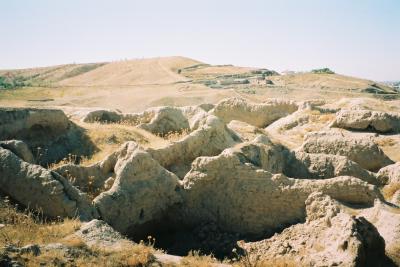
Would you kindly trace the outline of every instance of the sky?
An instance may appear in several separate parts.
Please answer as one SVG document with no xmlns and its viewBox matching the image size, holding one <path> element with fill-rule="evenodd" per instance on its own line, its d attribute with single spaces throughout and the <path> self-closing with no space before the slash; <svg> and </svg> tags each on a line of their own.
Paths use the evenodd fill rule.
<svg viewBox="0 0 400 267">
<path fill-rule="evenodd" d="M 0 0 L 0 69 L 20 68 L 73 63 L 100 62 L 116 60 L 178 55 L 188 57 L 212 64 L 232 64 L 240 66 L 261 67 L 282 71 L 287 70 L 304 71 L 327 66 L 338 73 L 381 81 L 388 80 L 400 80 L 400 0 L 233 0 L 140 0 Z"/>
</svg>

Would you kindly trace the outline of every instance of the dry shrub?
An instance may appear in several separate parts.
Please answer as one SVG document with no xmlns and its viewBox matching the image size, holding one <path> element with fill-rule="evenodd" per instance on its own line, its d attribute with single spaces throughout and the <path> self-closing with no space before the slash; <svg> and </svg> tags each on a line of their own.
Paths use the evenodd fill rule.
<svg viewBox="0 0 400 267">
<path fill-rule="evenodd" d="M 142 266 L 146 266 L 150 263 L 155 259 L 153 255 L 154 249 L 150 247 L 143 244 L 134 244 L 136 245 L 129 244 L 131 245 L 126 245 L 123 249 L 119 250 L 92 249 L 93 255 L 86 257 L 78 257 L 75 262 L 77 266 L 91 266 L 95 267 L 100 266 L 127 266 L 131 267 Z"/>
<path fill-rule="evenodd" d="M 62 238 L 76 231 L 80 227 L 80 222 L 75 219 L 60 219 L 52 221 L 47 221 L 43 215 L 39 213 L 34 213 L 28 209 L 26 209 L 22 212 L 18 210 L 18 206 L 11 205 L 7 197 L 0 201 L 0 223 L 6 225 L 0 229 L 0 246 L 9 245 L 14 245 L 21 246 L 34 243 L 38 244 L 42 244 L 59 241 Z"/>
<path fill-rule="evenodd" d="M 398 241 L 398 242 L 390 247 L 387 252 L 388 255 L 387 256 L 391 258 L 399 267 L 400 263 L 400 241 Z"/>
<path fill-rule="evenodd" d="M 76 122 L 79 126 L 85 129 L 85 133 L 90 141 L 91 142 L 96 145 L 96 151 L 88 157 L 84 157 L 76 155 L 70 154 L 60 162 L 50 165 L 49 168 L 53 169 L 66 164 L 74 164 L 79 163 L 80 165 L 87 166 L 93 164 L 102 160 L 109 155 L 119 149 L 121 145 L 128 141 L 133 141 L 145 148 L 149 147 L 156 148 L 167 145 L 169 140 L 177 140 L 182 136 L 187 134 L 186 132 L 178 133 L 172 133 L 171 131 L 169 138 L 161 137 L 134 126 L 124 121 L 117 123 L 109 123 L 111 124 L 97 122 L 91 123 Z"/>
<path fill-rule="evenodd" d="M 9 199 L 5 198 L 0 200 L 0 223 L 6 225 L 0 229 L 0 248 L 10 245 L 21 247 L 30 244 L 35 244 L 44 245 L 52 243 L 61 243 L 74 251 L 73 256 L 67 254 L 65 250 L 56 249 L 50 250 L 42 250 L 40 255 L 35 256 L 31 253 L 23 254 L 9 252 L 7 255 L 25 266 L 40 266 L 45 263 L 48 266 L 91 266 L 95 267 L 104 266 L 126 266 L 130 267 L 145 266 L 154 261 L 154 248 L 150 245 L 142 243 L 140 244 L 132 244 L 128 243 L 120 250 L 108 250 L 97 248 L 88 248 L 83 240 L 79 237 L 72 234 L 79 229 L 81 224 L 78 220 L 70 219 L 60 219 L 53 221 L 47 221 L 43 216 L 35 214 L 28 210 L 21 211 L 15 206 L 11 205 Z M 0 256 L 4 256 L 5 252 L 0 250 Z"/>
<path fill-rule="evenodd" d="M 211 255 L 202 255 L 197 251 L 190 251 L 188 255 L 188 256 L 182 258 L 181 262 L 180 262 L 179 266 L 204 267 L 210 267 L 214 266 L 219 262 Z"/>
<path fill-rule="evenodd" d="M 76 155 L 70 154 L 68 154 L 67 157 L 66 157 L 60 161 L 56 163 L 53 163 L 48 166 L 49 169 L 54 169 L 63 165 L 70 164 L 76 164 L 77 162 L 85 159 L 85 157 L 80 157 Z"/>
<path fill-rule="evenodd" d="M 234 267 L 299 267 L 300 265 L 295 261 L 290 259 L 278 258 L 277 259 L 261 260 L 250 262 L 243 260 L 240 261 L 236 264 L 234 264 Z"/>
<path fill-rule="evenodd" d="M 82 238 L 74 234 L 72 234 L 60 240 L 59 243 L 63 244 L 69 247 L 80 248 L 86 248 L 86 244 L 85 243 L 82 239 Z"/>
<path fill-rule="evenodd" d="M 185 129 L 181 131 L 171 131 L 164 135 L 158 135 L 161 137 L 169 141 L 174 142 L 178 141 L 190 133 L 190 131 L 189 129 Z"/>
<path fill-rule="evenodd" d="M 86 166 L 95 163 L 104 159 L 105 157 L 119 149 L 122 144 L 128 141 L 133 141 L 144 147 L 149 147 L 156 148 L 164 145 L 167 143 L 164 139 L 154 135 L 144 130 L 123 122 L 119 123 L 108 124 L 96 123 L 80 123 L 80 126 L 86 129 L 86 133 L 90 140 L 95 144 L 98 149 L 99 150 L 88 158 L 83 158 L 80 163 Z"/>
<path fill-rule="evenodd" d="M 90 249 L 86 247 L 80 247 L 74 251 L 74 257 L 66 256 L 64 250 L 55 250 L 43 251 L 40 255 L 36 256 L 30 254 L 14 255 L 13 259 L 27 266 L 41 266 L 44 262 L 48 266 L 56 266 L 97 267 L 105 266 L 114 267 L 133 267 L 148 266 L 154 261 L 153 250 L 151 247 L 147 247 L 143 245 L 131 245 L 121 250 L 115 251 L 109 251 L 98 249 Z"/>
</svg>

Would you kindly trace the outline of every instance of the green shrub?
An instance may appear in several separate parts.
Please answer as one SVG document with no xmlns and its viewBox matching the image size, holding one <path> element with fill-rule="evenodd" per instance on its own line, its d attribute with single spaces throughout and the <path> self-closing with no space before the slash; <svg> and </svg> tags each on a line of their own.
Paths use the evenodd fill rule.
<svg viewBox="0 0 400 267">
<path fill-rule="evenodd" d="M 26 81 L 27 79 L 26 77 L 20 76 L 14 76 L 16 77 L 8 76 L 0 76 L 0 89 L 11 89 L 18 88 L 31 85 L 30 84 L 30 83 Z"/>
<path fill-rule="evenodd" d="M 312 73 L 321 74 L 334 74 L 336 73 L 328 68 L 321 68 L 319 69 L 314 69 L 311 71 Z"/>
</svg>

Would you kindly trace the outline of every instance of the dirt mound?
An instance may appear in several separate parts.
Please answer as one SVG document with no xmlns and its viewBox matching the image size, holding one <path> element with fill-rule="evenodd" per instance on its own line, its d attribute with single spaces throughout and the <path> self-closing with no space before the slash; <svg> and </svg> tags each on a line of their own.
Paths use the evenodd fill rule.
<svg viewBox="0 0 400 267">
<path fill-rule="evenodd" d="M 51 109 L 34 109 L 12 108 L 0 108 L 0 139 L 6 140 L 14 138 L 29 138 L 45 133 L 50 138 L 66 132 L 69 126 L 69 121 L 63 111 Z"/>
<path fill-rule="evenodd" d="M 34 157 L 32 153 L 27 144 L 22 141 L 18 140 L 9 140 L 7 141 L 0 141 L 0 147 L 4 148 L 9 150 L 15 154 L 20 158 L 29 163 L 34 163 L 35 161 Z"/>
<path fill-rule="evenodd" d="M 384 238 L 386 245 L 386 254 L 392 258 L 398 266 L 400 263 L 399 245 L 398 241 L 400 237 L 400 214 L 397 207 L 389 206 L 382 202 L 378 202 L 374 207 L 356 212 L 358 216 L 362 216 L 374 224 L 380 234 Z"/>
<path fill-rule="evenodd" d="M 94 204 L 99 211 L 103 219 L 120 232 L 134 234 L 141 225 L 154 221 L 161 220 L 170 207 L 175 204 L 180 202 L 179 187 L 179 180 L 177 176 L 160 166 L 158 162 L 151 158 L 150 154 L 144 151 L 138 149 L 126 155 L 124 160 L 120 161 L 116 173 L 115 181 L 110 190 L 102 193 L 94 200 Z"/>
<path fill-rule="evenodd" d="M 229 98 L 221 101 L 217 104 L 211 112 L 216 116 L 220 118 L 225 122 L 228 123 L 232 120 L 237 120 L 242 121 L 248 123 L 257 127 L 265 127 L 273 122 L 278 119 L 286 116 L 294 112 L 298 109 L 298 105 L 291 101 L 285 101 L 281 100 L 271 101 L 264 103 L 259 104 L 247 102 L 247 101 L 241 98 Z"/>
<path fill-rule="evenodd" d="M 226 148 L 232 146 L 241 140 L 232 132 L 231 132 L 221 120 L 214 116 L 210 115 L 203 120 L 200 127 L 180 140 L 162 148 L 158 149 L 147 149 L 154 159 L 158 161 L 162 166 L 175 173 L 180 177 L 183 177 L 190 168 L 191 163 L 198 157 L 203 156 L 213 156 L 217 155 Z"/>
<path fill-rule="evenodd" d="M 307 219 L 305 223 L 295 225 L 290 227 L 268 239 L 258 242 L 243 244 L 243 248 L 247 251 L 252 262 L 287 263 L 295 263 L 302 266 L 376 266 L 383 262 L 387 261 L 385 253 L 385 241 L 379 234 L 376 228 L 364 218 L 355 218 L 341 211 L 340 204 L 328 196 L 315 192 L 310 195 L 305 202 L 306 206 Z"/>
<path fill-rule="evenodd" d="M 25 152 L 20 151 L 10 148 L 10 145 L 3 144 L 21 156 L 23 155 L 19 153 L 25 153 L 23 157 L 29 161 L 45 166 L 63 159 L 71 153 L 83 155 L 87 155 L 95 149 L 95 145 L 91 143 L 87 139 L 83 130 L 75 124 L 71 122 L 62 110 L 50 109 L 46 109 L 0 108 L 0 140 L 5 140 L 16 139 L 25 142 L 33 155 L 33 158 L 26 153 L 30 153 L 24 148 Z"/>
<path fill-rule="evenodd" d="M 376 111 L 360 110 L 343 110 L 337 113 L 334 123 L 333 121 L 331 127 L 343 128 L 347 129 L 356 130 L 364 130 L 369 131 L 369 130 L 383 133 L 390 132 L 395 132 L 395 133 L 400 131 L 400 114 L 381 112 Z"/>
<path fill-rule="evenodd" d="M 93 123 L 94 122 L 110 123 L 115 122 L 120 122 L 123 118 L 121 113 L 118 111 L 110 110 L 106 110 L 100 109 L 102 110 L 96 110 L 90 111 L 86 114 L 84 116 L 82 119 L 83 122 Z"/>
<path fill-rule="evenodd" d="M 178 69 L 198 64 L 199 62 L 191 59 L 180 57 L 167 57 L 165 58 L 158 58 L 144 59 L 121 61 L 108 63 L 91 71 L 82 74 L 71 78 L 62 80 L 59 84 L 61 85 L 74 86 L 87 86 L 122 85 L 138 85 L 161 84 L 168 84 L 189 80 L 186 78 L 178 74 Z"/>
<path fill-rule="evenodd" d="M 299 73 L 297 74 L 287 75 L 273 76 L 269 78 L 274 82 L 274 84 L 291 88 L 320 90 L 327 91 L 335 90 L 340 91 L 366 92 L 366 89 L 370 88 L 374 88 L 378 91 L 386 93 L 395 93 L 394 89 L 384 85 L 375 83 L 373 81 L 335 74 L 326 74 L 304 73 Z"/>
<path fill-rule="evenodd" d="M 381 184 L 374 173 L 366 170 L 356 163 L 344 156 L 325 154 L 318 153 L 318 154 L 299 152 L 301 151 L 291 152 L 286 163 L 283 171 L 287 176 L 295 178 L 312 179 L 312 178 L 316 179 L 331 178 L 346 175 L 356 177 L 375 185 Z"/>
<path fill-rule="evenodd" d="M 314 132 L 307 135 L 302 146 L 299 150 L 308 153 L 320 153 L 346 156 L 351 160 L 359 164 L 361 167 L 371 171 L 376 171 L 383 167 L 393 163 L 393 161 L 380 149 L 371 136 L 348 135 L 338 132 L 332 132 L 322 131 L 320 132 Z"/>
<path fill-rule="evenodd" d="M 100 161 L 86 166 L 73 162 L 56 166 L 52 170 L 30 163 L 37 160 L 30 151 L 38 144 L 46 144 L 64 152 L 71 148 L 69 144 L 83 139 L 76 138 L 80 128 L 67 118 L 64 113 L 57 112 L 46 120 L 47 111 L 37 111 L 45 117 L 39 117 L 31 110 L 14 111 L 2 116 L 11 128 L 3 128 L 3 132 L 8 131 L 12 137 L 21 137 L 22 141 L 12 140 L 0 142 L 0 190 L 23 205 L 40 210 L 48 217 L 73 217 L 77 215 L 83 220 L 102 219 L 89 224 L 77 234 L 88 244 L 98 239 L 111 246 L 118 244 L 121 238 L 113 229 L 137 241 L 150 235 L 159 237 L 163 248 L 180 254 L 196 248 L 224 257 L 228 255 L 239 239 L 262 241 L 242 245 L 250 259 L 275 260 L 295 260 L 303 264 L 360 266 L 374 260 L 384 262 L 385 244 L 381 236 L 390 241 L 390 251 L 396 253 L 396 248 L 385 227 L 385 219 L 394 218 L 389 228 L 397 234 L 399 225 L 396 214 L 398 207 L 385 201 L 389 200 L 387 190 L 398 191 L 398 164 L 388 165 L 393 163 L 374 142 L 375 134 L 355 133 L 330 128 L 307 135 L 301 148 L 293 151 L 268 135 L 268 129 L 261 128 L 280 118 L 269 130 L 281 131 L 281 136 L 293 128 L 315 122 L 314 117 L 324 116 L 320 111 L 313 113 L 323 102 L 298 103 L 283 101 L 272 101 L 256 104 L 236 98 L 224 100 L 215 106 L 159 107 L 148 109 L 140 113 L 123 113 L 116 110 L 87 110 L 79 114 L 86 122 L 79 125 L 93 126 L 98 122 L 114 127 L 121 123 L 152 136 L 159 135 L 167 142 L 159 146 L 143 146 L 140 142 L 128 141 Z M 39 125 L 50 132 L 43 138 L 22 134 L 31 132 L 38 127 L 33 125 Z M 169 132 L 180 132 L 178 139 L 168 140 Z M 365 214 L 365 219 L 349 214 Z M 377 174 L 368 170 L 380 170 Z M 328 124 L 321 120 L 318 125 Z"/>
<path fill-rule="evenodd" d="M 27 207 L 33 208 L 42 212 L 46 215 L 53 217 L 61 216 L 62 217 L 71 217 L 78 216 L 85 220 L 95 218 L 99 215 L 91 204 L 85 194 L 69 184 L 68 180 L 61 176 L 40 166 L 27 163 L 22 160 L 9 150 L 0 148 L 0 185 L 1 191 Z"/>
<path fill-rule="evenodd" d="M 203 221 L 215 221 L 226 230 L 242 233 L 261 235 L 283 227 L 288 224 L 295 223 L 304 219 L 304 202 L 308 195 L 315 191 L 321 191 L 335 198 L 346 202 L 364 204 L 372 204 L 374 199 L 378 197 L 376 189 L 372 186 L 358 179 L 346 176 L 323 180 L 293 179 L 280 174 L 273 175 L 269 172 L 255 167 L 228 150 L 215 157 L 200 157 L 192 164 L 192 168 L 183 180 L 185 188 L 184 203 L 184 217 L 192 223 Z"/>
<path fill-rule="evenodd" d="M 110 110 L 92 110 L 83 115 L 81 114 L 83 122 L 117 123 L 121 122 L 135 125 L 139 128 L 146 130 L 154 134 L 162 136 L 173 133 L 177 133 L 185 131 L 195 130 L 199 125 L 200 121 L 207 117 L 207 113 L 201 106 L 173 107 L 166 106 L 150 108 L 140 113 L 122 113 L 118 111 Z"/>
</svg>

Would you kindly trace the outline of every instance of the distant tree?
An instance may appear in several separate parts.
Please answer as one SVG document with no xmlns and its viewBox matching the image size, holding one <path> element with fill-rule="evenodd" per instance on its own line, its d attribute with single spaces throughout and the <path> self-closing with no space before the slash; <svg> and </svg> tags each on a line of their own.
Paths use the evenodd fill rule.
<svg viewBox="0 0 400 267">
<path fill-rule="evenodd" d="M 328 68 L 321 68 L 319 69 L 314 69 L 311 71 L 312 73 L 323 74 L 334 74 L 336 73 Z"/>
</svg>

